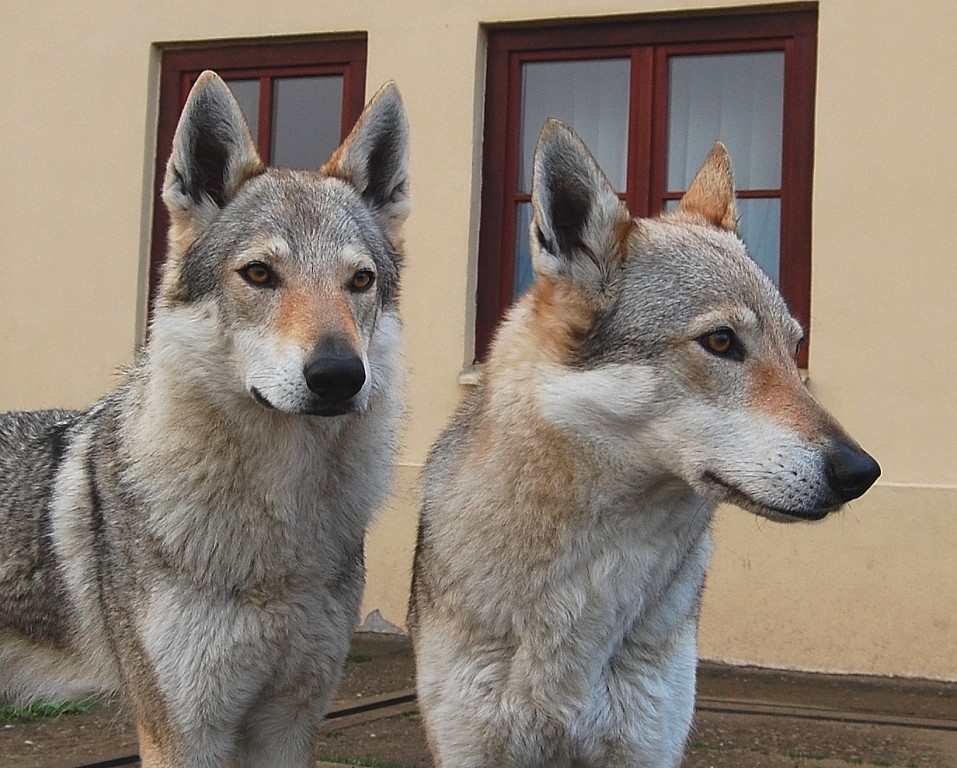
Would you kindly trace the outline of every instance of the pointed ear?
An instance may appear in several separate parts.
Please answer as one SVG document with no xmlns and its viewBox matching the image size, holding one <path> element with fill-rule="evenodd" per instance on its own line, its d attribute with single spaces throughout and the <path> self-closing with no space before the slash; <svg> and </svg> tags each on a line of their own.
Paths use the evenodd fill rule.
<svg viewBox="0 0 957 768">
<path fill-rule="evenodd" d="M 677 207 L 676 212 L 704 218 L 708 223 L 732 232 L 737 232 L 737 217 L 734 201 L 734 187 L 730 156 L 724 144 L 717 141 L 713 146 L 703 165 Z"/>
<path fill-rule="evenodd" d="M 351 132 L 322 169 L 324 173 L 350 183 L 371 207 L 389 237 L 396 239 L 410 209 L 409 182 L 409 130 L 405 110 L 398 89 L 392 81 L 383 85 L 366 106 Z"/>
<path fill-rule="evenodd" d="M 536 274 L 554 280 L 571 279 L 598 301 L 608 285 L 608 278 L 624 257 L 623 241 L 631 225 L 631 217 L 610 183 L 582 141 L 573 131 L 557 120 L 549 120 L 541 133 L 535 153 L 532 190 L 533 221 L 531 228 L 531 246 Z"/>
<path fill-rule="evenodd" d="M 205 71 L 198 78 L 189 95 L 174 135 L 172 153 L 167 165 L 162 197 L 171 215 L 171 240 L 178 241 L 181 248 L 196 238 L 231 199 L 245 182 L 265 170 L 253 143 L 241 109 L 226 84 L 213 72 Z"/>
</svg>

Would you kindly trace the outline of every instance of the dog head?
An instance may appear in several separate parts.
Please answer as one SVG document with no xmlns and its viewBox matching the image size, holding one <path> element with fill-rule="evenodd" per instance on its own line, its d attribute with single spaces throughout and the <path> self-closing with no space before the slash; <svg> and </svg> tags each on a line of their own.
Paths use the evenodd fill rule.
<svg viewBox="0 0 957 768">
<path fill-rule="evenodd" d="M 211 71 L 199 77 L 189 96 L 176 132 L 162 195 L 171 216 L 168 257 L 154 320 L 153 333 L 179 327 L 187 337 L 201 324 L 212 325 L 222 348 L 204 351 L 220 369 L 210 374 L 239 383 L 242 395 L 280 412 L 328 416 L 364 410 L 375 384 L 376 348 L 384 344 L 383 335 L 398 334 L 397 301 L 402 260 L 401 227 L 409 212 L 408 177 L 408 126 L 396 86 L 387 83 L 370 101 L 351 133 L 322 169 L 311 171 L 266 170 L 256 151 L 240 109 L 225 83 Z"/>
<path fill-rule="evenodd" d="M 749 257 L 737 233 L 730 159 L 724 147 L 717 143 L 676 210 L 655 219 L 632 219 L 581 140 L 563 124 L 550 120 L 543 132 L 535 155 L 531 244 L 537 281 L 514 313 L 524 317 L 521 328 L 532 329 L 529 343 L 515 345 L 515 331 L 503 330 L 490 360 L 518 349 L 536 359 L 541 383 L 538 396 L 541 413 L 554 427 L 591 443 L 626 473 L 634 471 L 653 483 L 682 482 L 712 501 L 727 501 L 776 520 L 819 519 L 867 490 L 880 474 L 879 466 L 807 392 L 794 360 L 803 333 L 774 286 Z"/>
</svg>

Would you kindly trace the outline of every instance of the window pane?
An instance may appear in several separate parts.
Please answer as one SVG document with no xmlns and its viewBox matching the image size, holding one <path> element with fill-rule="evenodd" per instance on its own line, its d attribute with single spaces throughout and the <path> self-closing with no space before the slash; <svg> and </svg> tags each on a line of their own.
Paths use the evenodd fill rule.
<svg viewBox="0 0 957 768">
<path fill-rule="evenodd" d="M 328 159 L 340 143 L 341 135 L 343 76 L 331 76 L 278 78 L 274 80 L 271 166 L 304 169 L 317 169 Z"/>
<path fill-rule="evenodd" d="M 745 244 L 751 257 L 776 285 L 779 285 L 780 267 L 780 222 L 781 204 L 779 198 L 753 198 L 749 199 L 735 199 L 735 206 L 739 217 L 738 232 Z M 677 207 L 679 200 L 668 200 L 665 204 L 665 211 L 672 211 Z"/>
<path fill-rule="evenodd" d="M 534 275 L 531 258 L 529 235 L 532 213 L 532 204 L 527 202 L 517 203 L 516 220 L 515 255 L 513 281 L 513 296 L 518 297 L 528 289 L 534 280 Z"/>
<path fill-rule="evenodd" d="M 250 130 L 254 143 L 258 141 L 258 121 L 260 90 L 260 84 L 258 79 L 251 79 L 247 80 L 231 80 L 227 83 L 229 87 L 241 108 Z"/>
<path fill-rule="evenodd" d="M 533 154 L 540 131 L 548 118 L 556 118 L 570 126 L 578 133 L 595 156 L 616 190 L 625 191 L 630 78 L 630 59 L 591 60 L 525 63 L 522 67 L 521 153 L 519 159 L 519 191 L 529 192 L 531 188 Z"/>
<path fill-rule="evenodd" d="M 784 52 L 774 52 L 689 56 L 674 56 L 669 59 L 669 87 L 667 185 L 669 192 L 686 190 L 715 140 L 723 140 L 731 153 L 737 189 L 779 189 L 781 184 Z"/>
<path fill-rule="evenodd" d="M 780 225 L 781 211 L 780 198 L 754 198 L 752 199 L 738 199 L 735 204 L 739 215 L 739 234 L 746 245 L 751 256 L 776 285 L 779 285 L 780 267 Z"/>
</svg>

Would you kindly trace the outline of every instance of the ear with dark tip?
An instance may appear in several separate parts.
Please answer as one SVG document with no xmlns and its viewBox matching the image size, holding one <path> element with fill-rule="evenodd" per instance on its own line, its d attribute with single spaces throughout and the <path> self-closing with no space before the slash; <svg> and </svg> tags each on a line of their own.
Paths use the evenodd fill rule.
<svg viewBox="0 0 957 768">
<path fill-rule="evenodd" d="M 388 235 L 396 239 L 410 209 L 409 180 L 409 130 L 405 109 L 397 87 L 392 81 L 382 86 L 366 106 L 353 129 L 322 169 L 327 175 L 339 178 L 351 184 L 371 207 Z"/>
<path fill-rule="evenodd" d="M 187 99 L 174 136 L 172 151 L 167 167 L 162 196 L 172 218 L 171 237 L 178 238 L 191 235 L 194 239 L 235 195 L 244 183 L 265 170 L 256 150 L 241 109 L 224 81 L 212 71 L 205 71 L 199 76 Z"/>
<path fill-rule="evenodd" d="M 601 293 L 607 284 L 609 275 L 623 258 L 622 239 L 631 221 L 630 215 L 605 175 L 580 138 L 569 128 L 557 120 L 549 120 L 542 131 L 536 148 L 533 171 L 531 245 L 535 270 L 538 274 L 554 280 L 570 278 L 589 290 Z"/>
<path fill-rule="evenodd" d="M 680 201 L 676 210 L 679 214 L 687 214 L 705 219 L 710 224 L 732 232 L 737 232 L 737 217 L 734 200 L 735 195 L 731 162 L 729 154 L 724 144 L 716 141 L 704 163 L 696 175 L 691 185 Z"/>
</svg>

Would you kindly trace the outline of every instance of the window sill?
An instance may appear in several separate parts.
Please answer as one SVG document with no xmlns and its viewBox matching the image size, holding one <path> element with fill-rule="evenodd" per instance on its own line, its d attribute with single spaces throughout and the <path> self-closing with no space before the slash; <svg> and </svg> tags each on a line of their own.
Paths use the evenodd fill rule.
<svg viewBox="0 0 957 768">
<path fill-rule="evenodd" d="M 459 373 L 459 385 L 472 387 L 477 386 L 481 383 L 484 373 L 484 364 L 476 363 L 477 364 L 468 365 Z"/>
</svg>

